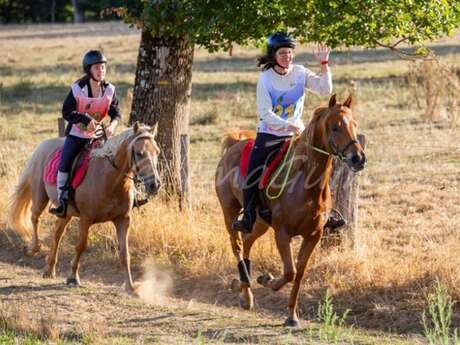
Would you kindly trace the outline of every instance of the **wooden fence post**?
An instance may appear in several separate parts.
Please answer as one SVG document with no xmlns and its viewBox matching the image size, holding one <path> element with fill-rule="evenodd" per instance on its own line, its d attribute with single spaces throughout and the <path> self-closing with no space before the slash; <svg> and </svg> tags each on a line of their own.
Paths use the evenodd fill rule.
<svg viewBox="0 0 460 345">
<path fill-rule="evenodd" d="M 334 160 L 334 165 L 330 185 L 333 202 L 333 207 L 340 212 L 347 222 L 346 227 L 335 234 L 331 233 L 326 229 L 325 235 L 326 245 L 335 245 L 341 243 L 344 236 L 349 238 L 353 247 L 357 244 L 358 218 L 359 185 L 358 180 L 358 175 L 351 171 L 345 163 L 338 160 Z M 364 150 L 366 145 L 366 138 L 363 134 L 359 134 L 358 139 Z"/>
<path fill-rule="evenodd" d="M 58 120 L 58 133 L 59 137 L 63 137 L 65 136 L 65 132 L 66 122 L 62 117 L 59 117 Z"/>
<path fill-rule="evenodd" d="M 181 180 L 181 187 L 179 203 L 179 208 L 181 211 L 186 210 L 191 210 L 190 186 L 191 182 L 190 183 L 189 168 L 189 138 L 188 134 L 181 134 L 180 138 L 181 160 L 181 166 L 180 170 Z"/>
</svg>

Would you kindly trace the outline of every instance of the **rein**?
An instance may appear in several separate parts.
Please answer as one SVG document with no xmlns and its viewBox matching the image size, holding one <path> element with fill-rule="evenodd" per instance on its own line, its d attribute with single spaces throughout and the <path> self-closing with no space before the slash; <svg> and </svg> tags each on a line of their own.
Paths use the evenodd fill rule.
<svg viewBox="0 0 460 345">
<path fill-rule="evenodd" d="M 268 199 L 273 200 L 279 198 L 284 191 L 287 185 L 288 180 L 292 167 L 294 159 L 294 155 L 289 158 L 289 162 L 287 164 L 288 157 L 292 147 L 295 138 L 292 138 L 289 146 L 282 163 L 275 173 L 271 178 L 269 183 L 265 190 L 265 194 Z M 319 153 L 329 156 L 336 157 L 344 162 L 345 158 L 344 152 L 353 144 L 358 144 L 358 141 L 353 139 L 341 150 L 334 144 L 330 138 L 329 138 L 328 142 L 331 149 L 333 150 L 332 154 L 326 151 L 315 146 L 311 145 L 310 146 L 313 150 Z M 280 189 L 277 194 L 272 195 L 269 191 L 275 181 L 281 173 L 285 168 L 287 165 L 287 170 L 283 181 Z"/>
<path fill-rule="evenodd" d="M 331 139 L 329 139 L 329 146 L 333 149 L 334 153 L 334 155 L 338 157 L 341 161 L 343 161 L 345 160 L 345 156 L 344 154 L 345 152 L 351 145 L 360 143 L 358 141 L 353 139 L 341 150 L 339 150 L 337 146 L 333 143 Z"/>
<path fill-rule="evenodd" d="M 292 138 L 287 151 L 283 159 L 283 161 L 279 168 L 277 169 L 275 174 L 272 176 L 268 185 L 265 190 L 266 197 L 271 200 L 278 199 L 283 192 L 287 184 L 287 183 L 290 173 L 294 159 L 294 155 L 290 158 L 288 168 L 284 178 L 283 182 L 279 191 L 276 195 L 271 195 L 269 191 L 272 185 L 283 170 L 286 165 L 287 160 L 292 147 L 295 140 Z"/>
<path fill-rule="evenodd" d="M 139 173 L 138 169 L 136 156 L 134 150 L 134 146 L 132 146 L 131 151 L 131 160 L 129 168 L 132 172 L 133 169 L 134 175 L 133 177 L 129 176 L 128 173 L 123 173 L 125 177 L 133 181 L 134 183 L 143 182 L 143 178 L 139 177 Z M 114 169 L 120 172 L 121 172 L 121 169 L 120 169 L 109 155 L 104 156 L 106 157 L 109 162 Z M 132 143 L 134 143 L 138 140 L 142 138 L 152 138 L 148 135 L 140 135 L 136 137 L 135 137 Z M 104 130 L 104 135 L 105 133 L 105 128 Z M 134 164 L 131 163 L 134 161 Z M 134 165 L 134 169 L 133 168 Z"/>
</svg>

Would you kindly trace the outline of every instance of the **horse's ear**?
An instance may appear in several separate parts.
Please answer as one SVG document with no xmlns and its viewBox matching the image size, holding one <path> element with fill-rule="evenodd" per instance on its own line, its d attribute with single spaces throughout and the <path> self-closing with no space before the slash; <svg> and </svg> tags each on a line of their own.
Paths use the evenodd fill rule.
<svg viewBox="0 0 460 345">
<path fill-rule="evenodd" d="M 333 95 L 332 95 L 329 101 L 329 108 L 333 108 L 336 104 L 337 102 L 336 98 L 336 94 L 335 94 Z"/>
<path fill-rule="evenodd" d="M 136 121 L 133 126 L 134 135 L 135 134 L 139 131 L 140 126 L 138 121 Z"/>
<path fill-rule="evenodd" d="M 353 98 L 351 94 L 350 94 L 346 101 L 344 102 L 343 106 L 347 107 L 351 109 L 351 105 L 353 101 Z"/>
<path fill-rule="evenodd" d="M 158 129 L 158 121 L 150 130 L 151 133 L 154 138 L 156 137 Z"/>
</svg>

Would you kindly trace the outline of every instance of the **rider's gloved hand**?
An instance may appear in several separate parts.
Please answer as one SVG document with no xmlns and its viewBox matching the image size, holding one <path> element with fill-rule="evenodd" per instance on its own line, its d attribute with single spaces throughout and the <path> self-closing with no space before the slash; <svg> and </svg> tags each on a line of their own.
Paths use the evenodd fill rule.
<svg viewBox="0 0 460 345">
<path fill-rule="evenodd" d="M 97 122 L 94 120 L 93 120 L 90 122 L 89 123 L 87 127 L 88 130 L 91 131 L 91 132 L 96 130 L 97 126 Z"/>
</svg>

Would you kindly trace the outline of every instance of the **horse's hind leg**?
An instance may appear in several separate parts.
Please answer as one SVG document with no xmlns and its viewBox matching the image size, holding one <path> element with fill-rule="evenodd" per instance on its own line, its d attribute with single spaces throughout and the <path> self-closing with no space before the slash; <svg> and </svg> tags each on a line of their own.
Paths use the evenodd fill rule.
<svg viewBox="0 0 460 345">
<path fill-rule="evenodd" d="M 49 199 L 47 195 L 46 191 L 42 182 L 41 181 L 32 186 L 32 194 L 31 217 L 31 221 L 33 228 L 33 234 L 32 241 L 29 247 L 24 248 L 24 253 L 28 256 L 33 256 L 39 252 L 41 246 L 39 236 L 39 218 L 47 204 Z"/>
<path fill-rule="evenodd" d="M 250 267 L 249 254 L 250 248 L 255 240 L 266 232 L 268 226 L 258 223 L 255 224 L 253 231 L 250 235 L 243 235 L 243 240 L 241 233 L 233 230 L 232 225 L 240 210 L 239 204 L 235 203 L 235 207 L 223 207 L 223 211 L 224 215 L 226 228 L 229 233 L 232 249 L 238 264 L 238 268 L 240 279 L 238 280 L 233 280 L 231 285 L 232 291 L 239 293 L 239 302 L 241 307 L 248 310 L 252 309 L 254 305 L 254 298 L 250 286 Z M 248 243 L 248 250 L 246 250 L 246 243 Z"/>
<path fill-rule="evenodd" d="M 82 254 L 86 249 L 88 245 L 88 235 L 89 227 L 91 226 L 92 222 L 86 218 L 81 217 L 79 226 L 80 234 L 79 242 L 76 247 L 76 254 L 74 259 L 72 263 L 72 270 L 71 274 L 66 280 L 67 285 L 73 285 L 80 286 L 79 270 L 80 260 Z"/>
<path fill-rule="evenodd" d="M 57 218 L 55 224 L 54 236 L 51 250 L 48 257 L 48 265 L 47 270 L 43 274 L 43 278 L 55 278 L 55 270 L 59 249 L 59 245 L 67 225 L 71 218 L 72 217 L 68 217 L 64 219 L 60 218 Z"/>
</svg>

